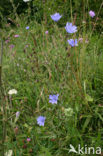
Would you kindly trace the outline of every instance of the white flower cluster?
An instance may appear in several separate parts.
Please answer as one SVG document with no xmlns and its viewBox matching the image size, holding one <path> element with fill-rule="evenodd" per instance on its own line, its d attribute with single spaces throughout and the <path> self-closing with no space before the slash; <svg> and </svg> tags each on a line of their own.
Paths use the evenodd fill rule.
<svg viewBox="0 0 103 156">
<path fill-rule="evenodd" d="M 11 91 L 10 89 L 8 93 L 9 95 L 16 94 L 17 94 L 17 90 L 13 89 Z"/>
</svg>

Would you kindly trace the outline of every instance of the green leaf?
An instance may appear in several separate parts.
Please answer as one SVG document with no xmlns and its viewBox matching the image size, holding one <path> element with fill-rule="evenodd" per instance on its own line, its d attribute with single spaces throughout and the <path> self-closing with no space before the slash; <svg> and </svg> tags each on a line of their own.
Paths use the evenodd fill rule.
<svg viewBox="0 0 103 156">
<path fill-rule="evenodd" d="M 83 133 L 84 132 L 89 123 L 91 119 L 91 116 L 88 116 L 86 119 L 82 129 Z"/>
<path fill-rule="evenodd" d="M 103 117 L 100 115 L 102 114 L 96 113 L 98 116 L 102 121 L 103 123 Z"/>
<path fill-rule="evenodd" d="M 39 156 L 52 156 L 48 149 L 44 147 L 43 146 L 40 153 L 42 154 Z"/>
<path fill-rule="evenodd" d="M 89 102 L 93 102 L 93 99 L 90 95 L 86 94 L 85 99 Z"/>
</svg>

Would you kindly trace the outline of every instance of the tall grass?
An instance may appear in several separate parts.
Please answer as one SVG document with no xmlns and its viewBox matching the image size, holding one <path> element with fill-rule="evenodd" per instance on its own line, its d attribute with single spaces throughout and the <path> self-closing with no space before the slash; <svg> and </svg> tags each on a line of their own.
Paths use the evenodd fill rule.
<svg viewBox="0 0 103 156">
<path fill-rule="evenodd" d="M 34 21 L 29 22 L 30 29 L 26 31 L 26 26 L 28 25 L 25 20 L 21 19 L 19 26 L 15 28 L 9 27 L 9 31 L 3 31 L 3 36 L 10 41 L 4 45 L 4 54 L 2 78 L 2 83 L 5 97 L 1 97 L 6 106 L 6 127 L 5 149 L 5 153 L 10 150 L 12 150 L 14 155 L 52 156 L 67 156 L 71 144 L 77 149 L 78 144 L 96 147 L 103 147 L 102 135 L 103 119 L 102 113 L 103 101 L 103 73 L 102 34 L 98 34 L 97 30 L 91 34 L 91 27 L 89 30 L 86 20 L 78 26 L 78 31 L 74 37 L 77 38 L 83 38 L 82 42 L 78 42 L 78 47 L 70 47 L 67 42 L 67 37 L 69 40 L 72 36 L 68 35 L 68 37 L 64 27 L 58 27 L 58 24 L 54 23 L 48 28 L 44 22 L 40 24 Z M 57 105 L 53 105 L 49 103 L 49 95 L 59 93 L 59 99 Z M 45 127 L 39 127 L 36 120 L 39 115 L 46 116 Z M 8 90 L 15 88 L 18 92 L 16 95 L 8 96 Z M 20 116 L 16 122 L 16 111 L 20 111 Z M 30 136 L 31 140 L 29 143 L 25 140 Z M 13 37 L 16 33 L 20 36 L 17 38 Z M 88 23 L 94 25 L 94 20 Z M 49 34 L 45 34 L 46 30 L 48 30 Z M 71 16 L 73 19 L 72 11 L 71 9 Z M 1 116 L 2 114 L 2 106 L 1 108 Z M 74 154 L 70 153 L 71 156 Z"/>
</svg>

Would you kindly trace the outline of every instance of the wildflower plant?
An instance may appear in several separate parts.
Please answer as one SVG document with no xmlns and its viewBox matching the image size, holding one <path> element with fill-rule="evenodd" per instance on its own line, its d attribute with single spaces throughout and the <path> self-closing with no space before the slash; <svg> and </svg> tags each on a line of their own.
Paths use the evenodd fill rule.
<svg viewBox="0 0 103 156">
<path fill-rule="evenodd" d="M 58 14 L 60 13 L 56 13 L 52 15 L 51 16 L 52 20 L 56 22 L 59 21 L 62 16 L 63 15 Z"/>
<path fill-rule="evenodd" d="M 20 115 L 20 112 L 18 112 L 20 111 L 16 112 L 16 117 L 17 119 Z"/>
<path fill-rule="evenodd" d="M 27 138 L 27 142 L 30 142 L 32 140 L 29 138 Z"/>
<path fill-rule="evenodd" d="M 56 104 L 57 104 L 58 99 L 59 95 L 59 94 L 55 95 L 49 95 L 49 103 Z"/>
<path fill-rule="evenodd" d="M 16 38 L 18 38 L 20 36 L 17 34 L 13 36 Z"/>
<path fill-rule="evenodd" d="M 42 116 L 39 116 L 37 119 L 37 124 L 40 126 L 44 126 L 46 117 Z"/>
<path fill-rule="evenodd" d="M 29 28 L 29 26 L 27 26 L 26 29 L 27 31 Z"/>
<path fill-rule="evenodd" d="M 65 27 L 65 28 L 68 34 L 69 33 L 71 34 L 77 32 L 77 28 L 74 24 L 73 26 L 72 23 L 67 22 L 66 26 Z"/>
<path fill-rule="evenodd" d="M 12 49 L 16 46 L 12 44 L 8 46 L 10 47 L 8 48 Z"/>
<path fill-rule="evenodd" d="M 46 36 L 49 32 L 47 31 L 45 31 Z"/>
<path fill-rule="evenodd" d="M 9 90 L 8 94 L 10 95 L 15 94 L 17 94 L 17 90 L 16 89 L 13 89 Z"/>
<path fill-rule="evenodd" d="M 78 46 L 78 44 L 77 39 L 69 39 L 68 42 L 71 47 Z"/>
<path fill-rule="evenodd" d="M 89 12 L 90 17 L 94 18 L 93 17 L 95 16 L 95 12 L 91 10 Z"/>
<path fill-rule="evenodd" d="M 46 23 L 41 22 L 41 25 L 33 21 L 28 27 L 27 24 L 22 27 L 18 27 L 17 29 L 20 29 L 20 33 L 16 30 L 20 35 L 20 40 L 14 40 L 14 34 L 10 40 L 10 44 L 13 37 L 13 42 L 16 46 L 12 51 L 8 48 L 9 49 L 8 54 L 6 50 L 4 63 L 9 66 L 4 65 L 4 80 L 2 81 L 8 82 L 5 87 L 9 88 L 13 86 L 19 89 L 19 93 L 18 97 L 12 95 L 17 94 L 17 90 L 13 89 L 8 92 L 9 96 L 5 96 L 4 101 L 7 107 L 7 114 L 6 122 L 8 122 L 7 126 L 7 143 L 5 140 L 5 144 L 9 147 L 15 152 L 19 155 L 52 155 L 66 155 L 68 151 L 68 144 L 72 143 L 75 145 L 83 143 L 89 139 L 89 143 L 96 142 L 102 143 L 101 136 L 102 126 L 102 116 L 98 114 L 102 112 L 102 99 L 100 102 L 99 100 L 102 96 L 101 82 L 99 82 L 98 73 L 100 73 L 95 70 L 102 71 L 102 65 L 101 67 L 102 62 L 101 55 L 97 55 L 98 48 L 99 43 L 98 38 L 93 40 L 92 45 L 90 39 L 88 46 L 86 43 L 88 38 L 88 34 L 82 33 L 82 26 L 79 34 L 77 34 L 79 36 L 84 36 L 78 40 L 75 33 L 77 32 L 77 26 L 72 23 L 67 22 L 65 28 L 61 26 L 56 25 L 56 29 L 54 31 L 54 27 L 48 27 Z M 52 20 L 56 22 L 60 20 L 63 16 L 57 13 L 51 16 Z M 99 94 L 101 94 L 101 97 L 96 94 L 96 86 L 100 83 L 98 90 Z M 94 128 L 96 131 L 99 137 L 94 138 L 95 132 L 93 132 Z M 30 25 L 31 33 L 27 37 L 28 31 Z M 98 134 L 97 127 L 98 125 L 100 129 L 99 134 Z M 68 41 L 66 38 L 65 32 L 67 32 Z M 72 47 L 68 49 L 67 44 Z M 56 93 L 48 95 L 53 92 L 58 92 Z M 29 0 L 24 0 L 25 2 L 29 2 Z M 74 22 L 77 23 L 77 18 Z M 7 43 L 5 47 L 9 46 Z M 42 85 L 43 87 L 42 92 L 41 89 Z M 12 128 L 14 131 L 12 135 Z M 86 82 L 83 87 L 84 81 Z M 76 49 L 75 46 L 79 46 Z M 15 51 L 16 55 L 13 55 Z M 61 96 L 59 99 L 59 93 Z M 94 46 L 94 42 L 95 44 L 97 47 Z M 93 14 L 90 15 L 93 17 Z M 98 64 L 98 67 L 95 65 Z M 22 112 L 22 115 L 19 113 Z M 102 73 L 100 76 L 102 77 Z M 39 114 L 43 114 L 43 116 Z"/>
</svg>

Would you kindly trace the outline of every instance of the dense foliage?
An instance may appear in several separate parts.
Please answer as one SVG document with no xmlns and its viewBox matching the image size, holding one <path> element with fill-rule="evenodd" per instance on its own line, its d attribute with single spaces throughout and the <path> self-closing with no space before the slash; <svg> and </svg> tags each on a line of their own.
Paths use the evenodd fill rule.
<svg viewBox="0 0 103 156">
<path fill-rule="evenodd" d="M 103 5 L 101 0 L 98 1 L 94 0 L 40 0 L 36 0 L 26 3 L 21 0 L 4 0 L 6 1 L 0 0 L 1 20 L 1 29 L 0 34 L 3 40 L 3 47 L 1 43 L 0 46 L 1 51 L 3 50 L 3 63 L 0 62 L 0 70 L 2 68 L 0 87 L 0 146 L 0 155 L 11 156 L 68 156 L 68 155 L 72 156 L 77 155 L 73 152 L 69 153 L 70 147 L 72 144 L 77 151 L 79 143 L 83 147 L 92 147 L 96 149 L 98 147 L 103 147 L 103 45 L 102 47 L 103 39 L 103 35 L 102 16 L 103 12 L 102 7 Z M 61 18 L 55 22 L 51 16 L 56 12 L 60 13 L 59 17 Z M 95 15 L 91 16 L 89 13 L 90 9 L 94 11 Z M 72 22 L 72 24 L 68 23 L 66 22 Z M 0 54 L 0 61 L 1 59 L 1 53 Z M 97 155 L 95 151 L 95 156 Z"/>
<path fill-rule="evenodd" d="M 8 18 L 12 18 L 12 20 L 16 18 L 16 13 L 19 15 L 24 16 L 22 17 L 26 16 L 29 18 L 34 20 L 34 19 L 40 23 L 44 18 L 47 23 L 50 23 L 46 21 L 50 21 L 50 17 L 49 19 L 51 13 L 58 12 L 64 15 L 64 18 L 62 22 L 60 23 L 67 21 L 71 16 L 72 20 L 75 15 L 77 20 L 78 20 L 78 24 L 81 18 L 82 19 L 84 17 L 84 21 L 88 15 L 86 13 L 90 10 L 94 10 L 97 14 L 99 10 L 102 3 L 102 0 L 98 0 L 98 3 L 97 0 L 51 0 L 53 1 L 45 0 L 32 0 L 28 3 L 26 3 L 22 0 L 5 0 L 0 0 L 0 16 L 2 20 L 7 20 Z M 102 17 L 103 13 L 103 10 L 101 10 L 99 14 L 99 17 Z M 28 16 L 28 10 L 30 11 Z M 85 14 L 85 18 L 83 15 Z M 100 19 L 100 22 L 102 25 L 101 21 Z M 31 12 L 30 10 L 31 7 Z M 29 6 L 29 10 L 28 8 Z"/>
</svg>

